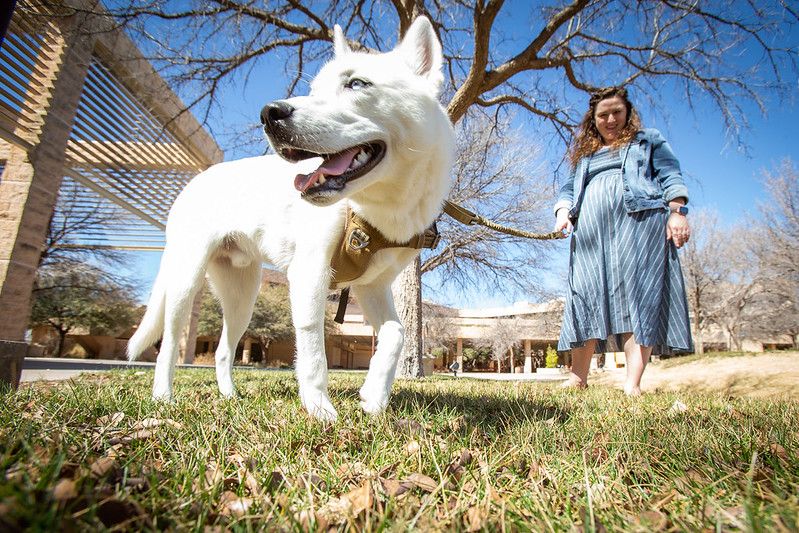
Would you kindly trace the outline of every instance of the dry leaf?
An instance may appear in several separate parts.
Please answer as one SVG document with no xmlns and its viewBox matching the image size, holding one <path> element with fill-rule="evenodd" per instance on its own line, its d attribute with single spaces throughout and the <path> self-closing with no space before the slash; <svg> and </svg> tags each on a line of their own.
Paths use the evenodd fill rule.
<svg viewBox="0 0 799 533">
<path fill-rule="evenodd" d="M 371 507 L 374 502 L 374 498 L 370 480 L 366 480 L 366 482 L 360 487 L 349 492 L 340 497 L 351 503 L 351 511 L 356 516 L 366 509 Z"/>
<path fill-rule="evenodd" d="M 330 521 L 320 512 L 314 513 L 309 510 L 303 510 L 296 514 L 295 515 L 295 519 L 299 522 L 302 527 L 302 531 L 326 531 L 330 526 Z M 346 517 L 340 520 L 345 521 Z"/>
<path fill-rule="evenodd" d="M 357 478 L 363 475 L 368 471 L 363 462 L 351 462 L 349 463 L 345 463 L 339 466 L 336 471 L 337 477 L 340 479 L 345 480 Z"/>
<path fill-rule="evenodd" d="M 379 480 L 386 495 L 392 497 L 396 497 L 401 495 L 405 493 L 412 488 L 413 488 L 413 484 L 405 482 L 401 482 L 393 479 L 380 478 Z"/>
<path fill-rule="evenodd" d="M 130 477 L 125 480 L 125 486 L 135 491 L 143 491 L 149 489 L 149 482 L 146 478 L 140 477 Z"/>
<path fill-rule="evenodd" d="M 290 486 L 290 484 L 287 478 L 283 472 L 279 469 L 273 471 L 270 475 L 269 489 L 274 492 L 278 490 L 281 486 L 285 485 Z"/>
<path fill-rule="evenodd" d="M 206 467 L 204 478 L 205 482 L 205 487 L 208 488 L 213 487 L 222 482 L 224 478 L 222 471 L 218 464 L 214 461 L 210 461 Z"/>
<path fill-rule="evenodd" d="M 114 457 L 106 456 L 98 459 L 91 465 L 90 469 L 92 477 L 98 478 L 102 477 L 109 473 L 115 466 L 116 462 Z"/>
<path fill-rule="evenodd" d="M 53 498 L 57 501 L 63 501 L 72 499 L 77 497 L 76 484 L 74 480 L 63 478 L 55 486 L 53 490 Z"/>
<path fill-rule="evenodd" d="M 131 528 L 130 523 L 134 521 L 142 522 L 151 526 L 150 520 L 141 506 L 136 501 L 123 501 L 112 497 L 101 502 L 98 506 L 96 512 L 98 517 L 106 527 L 111 528 L 118 525 L 125 524 L 129 527 L 125 528 L 136 530 L 142 528 Z"/>
<path fill-rule="evenodd" d="M 672 405 L 668 411 L 668 414 L 675 415 L 683 413 L 688 410 L 688 406 L 679 400 L 675 400 L 675 401 Z"/>
<path fill-rule="evenodd" d="M 474 481 L 472 479 L 468 479 L 463 485 L 461 489 L 465 494 L 472 494 L 474 493 L 476 489 L 476 485 Z"/>
<path fill-rule="evenodd" d="M 224 491 L 220 498 L 220 514 L 224 516 L 234 516 L 239 517 L 247 513 L 253 502 L 252 498 L 240 497 L 231 491 Z"/>
<path fill-rule="evenodd" d="M 339 524 L 345 521 L 351 516 L 352 504 L 349 500 L 342 498 L 332 498 L 318 510 L 315 516 L 317 522 L 320 526 L 325 523 L 332 525 Z M 321 527 L 317 529 L 323 529 Z"/>
<path fill-rule="evenodd" d="M 149 430 L 144 429 L 140 429 L 130 434 L 121 436 L 119 437 L 115 437 L 109 440 L 109 444 L 113 445 L 122 444 L 127 444 L 133 441 L 138 440 L 143 440 L 148 438 L 152 436 L 153 432 Z"/>
<path fill-rule="evenodd" d="M 122 412 L 117 412 L 112 414 L 103 416 L 96 420 L 97 425 L 102 426 L 105 428 L 116 427 L 120 424 L 121 421 L 125 418 L 125 414 Z"/>
<path fill-rule="evenodd" d="M 149 429 L 156 428 L 161 426 L 168 425 L 177 429 L 182 429 L 182 424 L 171 419 L 165 419 L 147 418 L 138 422 L 134 425 L 134 429 L 140 430 L 141 429 Z"/>
<path fill-rule="evenodd" d="M 774 456 L 785 462 L 789 461 L 788 453 L 783 446 L 777 443 L 773 443 L 769 445 L 769 452 Z"/>
<path fill-rule="evenodd" d="M 486 491 L 484 497 L 484 502 L 488 503 L 492 503 L 498 507 L 504 505 L 503 499 L 499 492 L 495 489 L 488 483 L 486 486 Z"/>
<path fill-rule="evenodd" d="M 465 416 L 461 415 L 451 420 L 447 423 L 449 427 L 452 432 L 458 432 L 466 427 L 466 421 Z"/>
<path fill-rule="evenodd" d="M 640 514 L 638 520 L 643 525 L 650 531 L 656 531 L 665 529 L 669 523 L 666 515 L 656 510 L 648 510 Z"/>
<path fill-rule="evenodd" d="M 473 459 L 473 454 L 467 449 L 462 450 L 457 463 L 464 467 L 469 465 Z"/>
<path fill-rule="evenodd" d="M 482 507 L 475 506 L 469 508 L 466 512 L 466 531 L 473 532 L 481 530 L 486 522 L 488 511 Z"/>
<path fill-rule="evenodd" d="M 430 477 L 420 473 L 413 473 L 404 480 L 403 482 L 412 484 L 417 487 L 426 492 L 432 492 L 438 488 L 439 484 Z"/>
<path fill-rule="evenodd" d="M 258 482 L 254 475 L 248 470 L 244 472 L 244 484 L 248 491 L 253 495 L 260 493 L 260 487 Z"/>
<path fill-rule="evenodd" d="M 419 451 L 421 447 L 418 441 L 415 440 L 411 440 L 405 447 L 405 451 L 408 455 L 412 455 L 418 452 Z"/>
<path fill-rule="evenodd" d="M 420 434 L 424 432 L 423 426 L 418 422 L 414 420 L 406 419 L 400 419 L 395 423 L 396 427 L 400 430 L 406 431 L 412 434 Z"/>
</svg>

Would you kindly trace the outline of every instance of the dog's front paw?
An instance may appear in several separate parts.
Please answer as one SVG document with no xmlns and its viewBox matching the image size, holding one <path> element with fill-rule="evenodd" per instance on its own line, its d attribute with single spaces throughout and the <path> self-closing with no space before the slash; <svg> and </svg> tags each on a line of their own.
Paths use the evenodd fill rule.
<svg viewBox="0 0 799 533">
<path fill-rule="evenodd" d="M 320 421 L 333 422 L 337 421 L 337 412 L 330 401 L 328 395 L 320 391 L 312 391 L 314 392 L 301 393 L 301 400 L 304 408 L 312 417 Z"/>
<path fill-rule="evenodd" d="M 152 399 L 157 402 L 168 403 L 172 403 L 172 396 L 171 391 L 167 390 L 168 391 L 157 391 L 153 390 Z"/>
<path fill-rule="evenodd" d="M 382 387 L 372 387 L 365 383 L 360 390 L 359 393 L 361 399 L 360 404 L 365 413 L 372 414 L 378 414 L 382 412 L 387 408 L 389 399 L 389 391 L 384 390 Z"/>
<path fill-rule="evenodd" d="M 232 385 L 228 386 L 220 385 L 219 388 L 220 395 L 224 398 L 229 399 L 234 399 L 241 398 L 237 391 Z"/>
</svg>

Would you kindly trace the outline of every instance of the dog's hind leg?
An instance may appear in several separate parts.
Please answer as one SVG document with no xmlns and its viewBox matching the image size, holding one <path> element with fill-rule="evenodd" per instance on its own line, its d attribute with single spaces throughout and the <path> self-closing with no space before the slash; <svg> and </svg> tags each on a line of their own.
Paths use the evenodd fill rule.
<svg viewBox="0 0 799 533">
<path fill-rule="evenodd" d="M 365 412 L 375 414 L 384 410 L 387 406 L 404 337 L 404 330 L 395 309 L 389 284 L 373 284 L 365 286 L 353 286 L 352 290 L 362 309 L 365 317 L 377 333 L 377 349 L 371 359 L 366 379 L 360 390 L 361 406 Z"/>
<path fill-rule="evenodd" d="M 215 354 L 215 361 L 217 381 L 220 393 L 226 397 L 234 397 L 236 394 L 232 378 L 232 371 L 236 348 L 251 319 L 260 284 L 262 267 L 259 260 L 252 260 L 249 265 L 237 268 L 226 257 L 210 261 L 208 268 L 208 276 L 212 287 L 220 302 L 223 312 L 223 326 L 219 344 Z"/>
<path fill-rule="evenodd" d="M 328 382 L 327 361 L 324 342 L 324 316 L 330 277 L 329 264 L 317 264 L 321 255 L 317 253 L 296 253 L 287 271 L 290 292 L 293 323 L 295 327 L 297 352 L 295 366 L 301 400 L 304 407 L 311 416 L 322 420 L 335 421 L 338 415 L 329 398 L 327 390 Z"/>
<path fill-rule="evenodd" d="M 153 399 L 171 401 L 174 372 L 178 356 L 180 339 L 188 322 L 191 308 L 204 273 L 207 260 L 207 252 L 185 248 L 186 252 L 179 252 L 173 248 L 164 252 L 169 255 L 162 264 L 165 275 L 164 324 L 164 332 L 159 352 L 156 360 L 153 390 Z"/>
</svg>

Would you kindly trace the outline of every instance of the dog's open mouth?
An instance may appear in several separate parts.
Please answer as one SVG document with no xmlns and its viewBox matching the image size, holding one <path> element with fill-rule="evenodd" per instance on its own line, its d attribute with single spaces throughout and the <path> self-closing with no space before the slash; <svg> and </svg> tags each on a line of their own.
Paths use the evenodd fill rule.
<svg viewBox="0 0 799 533">
<path fill-rule="evenodd" d="M 364 175 L 374 168 L 382 159 L 385 154 L 385 143 L 378 141 L 369 143 L 356 146 L 334 154 L 322 154 L 294 148 L 284 148 L 280 150 L 280 155 L 290 161 L 294 162 L 314 157 L 321 157 L 325 160 L 316 170 L 308 174 L 299 174 L 295 177 L 294 184 L 295 188 L 303 194 L 307 194 L 327 190 L 342 190 L 347 183 Z"/>
</svg>

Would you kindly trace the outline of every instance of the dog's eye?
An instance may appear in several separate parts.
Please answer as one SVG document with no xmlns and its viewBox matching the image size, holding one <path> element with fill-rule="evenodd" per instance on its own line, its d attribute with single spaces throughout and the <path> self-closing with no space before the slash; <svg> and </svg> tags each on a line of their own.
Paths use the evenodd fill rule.
<svg viewBox="0 0 799 533">
<path fill-rule="evenodd" d="M 365 80 L 358 78 L 353 78 L 348 80 L 344 86 L 349 89 L 356 90 L 360 90 L 368 87 L 372 85 L 371 83 Z"/>
</svg>

